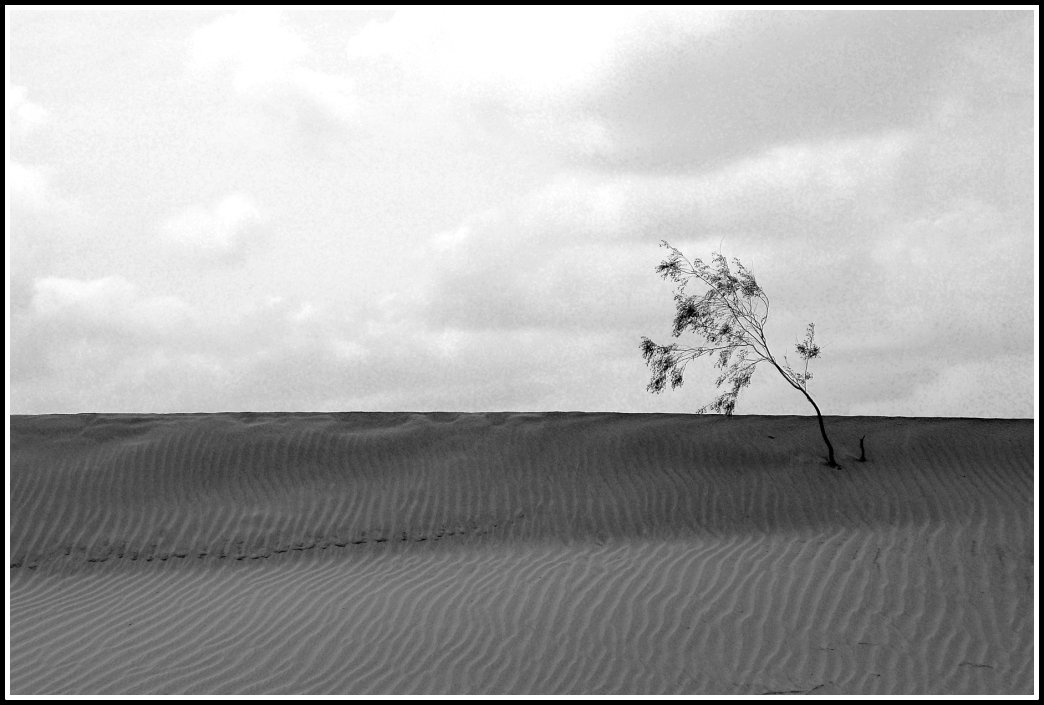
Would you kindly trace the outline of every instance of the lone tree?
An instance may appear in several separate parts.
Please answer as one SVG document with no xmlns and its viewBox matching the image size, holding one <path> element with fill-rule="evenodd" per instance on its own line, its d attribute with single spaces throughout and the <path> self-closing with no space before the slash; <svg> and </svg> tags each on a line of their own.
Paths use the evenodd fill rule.
<svg viewBox="0 0 1044 705">
<path fill-rule="evenodd" d="M 782 364 L 771 354 L 764 331 L 770 308 L 769 298 L 757 283 L 752 273 L 737 259 L 733 259 L 732 267 L 722 254 L 714 253 L 709 264 L 697 259 L 690 260 L 666 241 L 660 242 L 671 254 L 656 267 L 656 273 L 678 285 L 674 295 L 676 310 L 673 325 L 673 336 L 678 337 L 688 329 L 705 339 L 706 345 L 687 347 L 676 344 L 662 346 L 643 336 L 641 346 L 642 355 L 653 373 L 647 388 L 652 393 L 663 392 L 669 380 L 672 389 L 682 386 L 685 367 L 692 359 L 712 355 L 716 357 L 715 367 L 723 370 L 715 382 L 717 387 L 728 386 L 715 400 L 700 409 L 696 413 L 717 412 L 731 417 L 740 391 L 749 385 L 756 366 L 764 361 L 771 364 L 790 385 L 804 396 L 815 409 L 821 433 L 828 452 L 828 466 L 838 467 L 819 407 L 806 388 L 812 375 L 808 370 L 808 361 L 820 355 L 821 349 L 814 341 L 814 323 L 807 326 L 805 339 L 796 345 L 797 353 L 805 361 L 801 371 L 793 370 L 784 355 Z M 702 294 L 688 293 L 687 287 L 693 280 L 708 287 Z"/>
</svg>

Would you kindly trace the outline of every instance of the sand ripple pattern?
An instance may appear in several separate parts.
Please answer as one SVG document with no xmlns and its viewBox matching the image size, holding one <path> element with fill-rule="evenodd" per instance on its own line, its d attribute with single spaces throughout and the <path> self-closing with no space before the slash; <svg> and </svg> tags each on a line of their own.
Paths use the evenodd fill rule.
<svg viewBox="0 0 1044 705">
<path fill-rule="evenodd" d="M 601 414 L 348 414 L 90 415 L 11 418 L 11 693 L 370 693 L 1033 693 L 1033 423 L 1007 420 L 838 418 L 829 421 L 844 469 L 836 472 L 820 464 L 816 423 L 808 418 Z M 869 463 L 855 462 L 859 436 L 866 434 Z"/>
</svg>

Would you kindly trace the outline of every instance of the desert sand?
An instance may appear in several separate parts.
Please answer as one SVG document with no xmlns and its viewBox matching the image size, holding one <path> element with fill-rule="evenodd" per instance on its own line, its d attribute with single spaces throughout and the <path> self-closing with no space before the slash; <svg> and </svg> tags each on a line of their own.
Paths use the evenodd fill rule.
<svg viewBox="0 0 1044 705">
<path fill-rule="evenodd" d="M 1034 433 L 1032 420 L 831 417 L 827 421 L 843 469 L 825 467 L 815 418 L 568 413 L 426 413 L 230 414 L 13 416 L 10 431 L 10 689 L 13 694 L 142 694 L 593 693 L 1032 694 L 1034 686 Z M 855 460 L 865 434 L 868 462 Z"/>
</svg>

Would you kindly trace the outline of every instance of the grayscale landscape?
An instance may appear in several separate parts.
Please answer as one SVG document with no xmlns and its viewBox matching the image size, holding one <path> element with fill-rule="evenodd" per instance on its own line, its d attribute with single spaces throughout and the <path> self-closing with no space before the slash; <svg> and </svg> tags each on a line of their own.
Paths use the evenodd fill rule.
<svg viewBox="0 0 1044 705">
<path fill-rule="evenodd" d="M 1037 663 L 1037 10 L 766 10 L 621 7 L 503 7 L 42 9 L 7 7 L 7 696 L 43 696 L 889 696 L 1038 696 Z"/>
</svg>

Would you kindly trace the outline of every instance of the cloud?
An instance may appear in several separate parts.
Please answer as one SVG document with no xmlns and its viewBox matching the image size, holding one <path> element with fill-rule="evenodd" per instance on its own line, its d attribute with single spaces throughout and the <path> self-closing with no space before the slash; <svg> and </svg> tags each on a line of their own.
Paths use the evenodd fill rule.
<svg viewBox="0 0 1044 705">
<path fill-rule="evenodd" d="M 458 8 L 454 9 L 418 7 L 398 10 L 390 19 L 372 21 L 349 41 L 346 52 L 351 60 L 388 60 L 421 75 L 448 90 L 507 102 L 522 107 L 571 99 L 604 78 L 611 65 L 613 50 L 643 12 L 632 8 Z M 722 14 L 710 13 L 695 15 L 711 26 L 721 22 Z"/>
<path fill-rule="evenodd" d="M 87 248 L 81 232 L 90 226 L 91 218 L 79 199 L 68 195 L 54 183 L 56 170 L 46 165 L 29 164 L 10 158 L 7 164 L 7 195 L 10 212 L 7 258 L 9 265 L 9 300 L 13 311 L 24 308 L 31 298 L 34 278 L 60 264 L 82 258 Z"/>
<path fill-rule="evenodd" d="M 11 152 L 6 167 L 7 202 L 10 208 L 9 257 L 16 266 L 12 267 L 13 287 L 23 291 L 31 277 L 28 273 L 38 261 L 61 258 L 63 250 L 75 250 L 75 244 L 70 243 L 74 231 L 82 227 L 87 218 L 78 195 L 67 190 L 69 178 L 66 168 L 59 169 L 50 163 L 27 159 L 24 155 L 51 141 L 57 130 L 43 130 L 52 121 L 46 109 L 29 99 L 27 88 L 13 84 L 8 91 L 7 118 Z"/>
<path fill-rule="evenodd" d="M 239 193 L 226 196 L 211 207 L 192 206 L 166 218 L 159 226 L 159 233 L 165 241 L 189 253 L 208 259 L 227 262 L 242 259 L 256 242 L 261 232 L 265 219 L 260 210 L 248 196 Z"/>
<path fill-rule="evenodd" d="M 886 331 L 912 349 L 933 350 L 933 355 L 967 360 L 1030 351 L 1033 344 L 1033 242 L 1019 222 L 1020 218 L 982 202 L 964 201 L 951 204 L 949 208 L 897 223 L 881 233 L 863 261 L 864 270 L 853 280 L 873 288 L 876 304 L 868 320 L 875 330 Z"/>
<path fill-rule="evenodd" d="M 7 110 L 9 124 L 14 135 L 20 137 L 36 131 L 47 123 L 49 119 L 49 112 L 40 105 L 29 100 L 27 90 L 24 86 L 12 85 L 8 91 Z"/>
<path fill-rule="evenodd" d="M 44 277 L 33 280 L 28 302 L 11 312 L 11 365 L 12 397 L 22 404 L 28 413 L 69 410 L 60 402 L 63 392 L 74 398 L 79 394 L 89 395 L 101 380 L 121 373 L 122 360 L 165 348 L 176 349 L 195 324 L 196 314 L 186 303 L 176 297 L 143 295 L 137 286 L 119 275 L 94 279 Z M 20 397 L 14 391 L 41 384 L 52 389 L 53 408 L 35 406 L 31 398 Z"/>
<path fill-rule="evenodd" d="M 868 399 L 894 414 L 922 414 L 910 386 L 968 366 L 983 370 L 979 383 L 1006 389 L 1004 366 L 1025 363 L 1032 346 L 1032 287 L 1033 239 L 1022 212 L 1003 203 L 958 196 L 927 203 L 906 192 L 910 164 L 925 164 L 922 146 L 935 127 L 930 120 L 909 130 L 776 145 L 718 167 L 692 173 L 606 173 L 588 170 L 564 174 L 507 206 L 470 215 L 457 227 L 432 235 L 423 258 L 432 265 L 417 291 L 399 301 L 398 319 L 432 331 L 451 331 L 462 340 L 490 336 L 538 336 L 561 345 L 580 338 L 599 341 L 579 351 L 601 348 L 597 367 L 634 377 L 625 359 L 642 335 L 666 339 L 672 310 L 670 287 L 651 272 L 662 254 L 654 245 L 665 238 L 690 254 L 705 257 L 719 248 L 751 265 L 774 301 L 770 335 L 780 353 L 789 351 L 810 319 L 816 321 L 827 356 L 818 367 L 853 410 Z M 800 403 L 789 404 L 786 388 L 759 381 L 746 408 L 778 413 L 804 413 Z M 998 404 L 981 407 L 979 414 L 1027 415 L 1025 398 L 1003 413 Z M 834 405 L 834 413 L 854 413 Z"/>
<path fill-rule="evenodd" d="M 152 245 L 219 262 L 242 261 L 266 234 L 266 203 L 238 193 L 210 203 L 173 194 L 184 210 L 152 211 L 180 188 L 160 174 L 146 180 L 151 198 L 130 198 L 123 164 L 155 136 L 143 128 L 64 153 L 60 124 L 43 131 L 72 162 L 24 156 L 8 167 L 12 213 L 13 387 L 19 411 L 133 410 L 482 408 L 692 410 L 713 391 L 699 374 L 678 395 L 649 396 L 636 340 L 669 332 L 672 288 L 653 274 L 662 238 L 700 256 L 719 248 L 750 263 L 774 300 L 770 334 L 785 350 L 814 319 L 826 353 L 816 371 L 829 412 L 962 413 L 962 404 L 983 403 L 974 413 L 1021 408 L 996 395 L 974 400 L 973 384 L 1025 400 L 1003 377 L 1025 381 L 1033 307 L 1033 13 L 704 13 L 642 10 L 409 10 L 364 28 L 339 55 L 344 73 L 317 50 L 339 42 L 333 25 L 305 35 L 275 13 L 224 14 L 193 35 L 185 51 L 197 96 L 153 86 L 170 100 L 152 105 L 179 124 L 178 142 L 263 178 L 257 156 L 212 149 L 206 116 L 223 115 L 266 136 L 286 128 L 301 137 L 354 124 L 352 150 L 332 150 L 320 170 L 309 152 L 288 150 L 283 165 L 331 188 L 296 187 L 316 206 L 296 209 L 331 257 L 328 269 L 279 259 L 273 247 L 241 270 L 157 271 Z M 806 414 L 803 399 L 762 372 L 741 410 Z M 100 198 L 91 221 L 54 219 L 69 184 L 79 184 L 76 199 Z M 42 125 L 27 92 L 14 91 L 8 121 Z M 284 283 L 300 296 L 241 303 L 265 274 L 267 290 Z M 90 179 L 90 148 L 106 152 L 105 180 Z M 345 271 L 378 260 L 391 271 L 373 290 L 374 274 Z M 180 119 L 174 105 L 202 106 L 198 121 Z M 428 243 L 417 242 L 418 225 L 439 222 Z M 155 280 L 103 276 L 115 272 L 155 272 Z M 314 280 L 294 281 L 298 265 L 316 272 Z"/>
<path fill-rule="evenodd" d="M 664 23 L 621 56 L 612 82 L 607 83 L 603 92 L 584 102 L 584 113 L 596 115 L 609 126 L 615 136 L 615 149 L 601 156 L 597 163 L 634 169 L 675 170 L 724 162 L 773 144 L 903 130 L 920 124 L 940 94 L 952 88 L 946 77 L 955 56 L 969 39 L 1012 24 L 1027 24 L 1029 13 L 933 12 L 813 12 L 737 13 L 720 33 L 693 41 L 672 23 Z"/>
<path fill-rule="evenodd" d="M 591 382 L 605 373 L 597 368 L 583 369 L 576 356 L 584 350 L 608 350 L 601 332 L 575 334 L 572 353 L 546 331 L 460 331 L 403 320 L 393 308 L 360 321 L 309 302 L 272 296 L 229 315 L 215 316 L 178 298 L 152 294 L 120 276 L 97 279 L 42 278 L 35 282 L 32 301 L 25 310 L 12 316 L 12 405 L 16 413 L 67 413 L 89 411 L 159 412 L 245 410 L 438 410 L 540 409 L 571 402 L 561 400 L 563 374 Z"/>
<path fill-rule="evenodd" d="M 696 222 L 704 227 L 728 230 L 765 228 L 775 220 L 832 221 L 842 214 L 851 215 L 853 210 L 869 202 L 888 203 L 890 187 L 913 136 L 899 132 L 811 142 L 786 143 L 771 147 L 757 155 L 739 160 L 693 180 L 692 189 L 696 203 Z"/>
<path fill-rule="evenodd" d="M 712 171 L 692 174 L 608 174 L 590 171 L 564 174 L 505 207 L 469 216 L 456 228 L 432 235 L 428 257 L 435 265 L 421 297 L 428 320 L 474 329 L 506 329 L 537 326 L 573 330 L 595 327 L 632 329 L 658 310 L 649 302 L 661 300 L 662 284 L 650 273 L 659 256 L 656 246 L 662 238 L 708 254 L 718 248 L 746 258 L 755 254 L 757 272 L 783 280 L 785 293 L 808 291 L 801 282 L 846 261 L 868 231 L 890 218 L 889 198 L 911 137 L 888 133 L 881 136 L 781 145 Z"/>
<path fill-rule="evenodd" d="M 308 131 L 340 127 L 354 119 L 358 107 L 351 82 L 345 77 L 320 71 L 303 65 L 313 54 L 304 41 L 284 24 L 278 12 L 266 10 L 243 10 L 223 16 L 194 32 L 188 40 L 188 68 L 190 75 L 206 80 L 226 83 L 237 98 L 252 106 L 262 115 L 291 127 Z"/>
<path fill-rule="evenodd" d="M 457 109 L 486 128 L 550 146 L 572 164 L 641 171 L 683 171 L 722 164 L 776 145 L 908 130 L 922 121 L 940 95 L 955 87 L 947 76 L 970 40 L 1017 25 L 1032 28 L 1031 13 L 807 12 L 768 13 L 764 12 L 621 9 L 434 10 L 416 8 L 398 11 L 388 20 L 373 21 L 348 42 L 348 57 L 357 65 L 391 63 L 412 81 L 426 82 L 461 102 Z M 993 55 L 991 46 L 972 50 L 962 64 L 979 64 L 984 72 L 1025 71 L 1020 57 L 990 65 L 980 57 Z"/>
<path fill-rule="evenodd" d="M 51 277 L 40 278 L 35 281 L 31 313 L 39 322 L 87 337 L 118 335 L 125 339 L 156 338 L 169 338 L 179 333 L 192 316 L 192 312 L 186 304 L 176 297 L 143 297 L 136 286 L 118 275 L 91 280 Z"/>
<path fill-rule="evenodd" d="M 189 40 L 189 65 L 191 70 L 201 73 L 228 71 L 231 75 L 234 90 L 245 93 L 265 87 L 275 79 L 282 78 L 309 54 L 306 44 L 283 25 L 278 12 L 266 10 L 247 10 L 222 16 L 193 33 Z"/>
<path fill-rule="evenodd" d="M 12 314 L 12 404 L 19 413 L 69 412 L 107 410 L 138 411 L 191 411 L 236 408 L 278 408 L 280 392 L 290 401 L 319 393 L 318 378 L 295 390 L 292 386 L 311 371 L 327 380 L 358 360 L 359 348 L 332 318 L 307 302 L 290 302 L 274 296 L 228 316 L 214 316 L 177 297 L 150 293 L 121 276 L 92 279 L 46 277 L 35 280 L 29 304 Z M 303 400 L 297 408 L 309 408 Z"/>
<path fill-rule="evenodd" d="M 868 415 L 902 415 L 910 413 L 923 416 L 973 416 L 1004 418 L 1029 418 L 1033 416 L 1034 398 L 1034 362 L 1032 353 L 1017 355 L 998 355 L 987 360 L 945 365 L 932 365 L 922 370 L 893 397 L 883 400 L 855 400 L 849 407 L 849 414 Z"/>
<path fill-rule="evenodd" d="M 12 207 L 32 212 L 48 211 L 61 201 L 51 186 L 51 172 L 48 168 L 37 165 L 28 165 L 17 161 L 11 160 L 8 165 L 8 191 Z"/>
<path fill-rule="evenodd" d="M 358 73 L 377 73 L 387 79 L 370 90 L 379 93 L 385 85 L 392 86 L 395 101 L 410 102 L 409 91 L 414 91 L 415 108 L 428 113 L 439 96 L 419 87 L 423 83 L 436 89 L 464 123 L 475 119 L 488 130 L 516 133 L 587 155 L 599 155 L 614 148 L 613 126 L 595 112 L 585 110 L 586 101 L 604 93 L 618 77 L 619 61 L 645 42 L 654 40 L 660 24 L 680 28 L 689 41 L 714 34 L 732 22 L 731 13 L 672 9 L 651 12 L 643 8 L 606 7 L 596 8 L 419 8 L 398 9 L 390 19 L 372 21 L 348 41 L 346 54 Z"/>
</svg>

